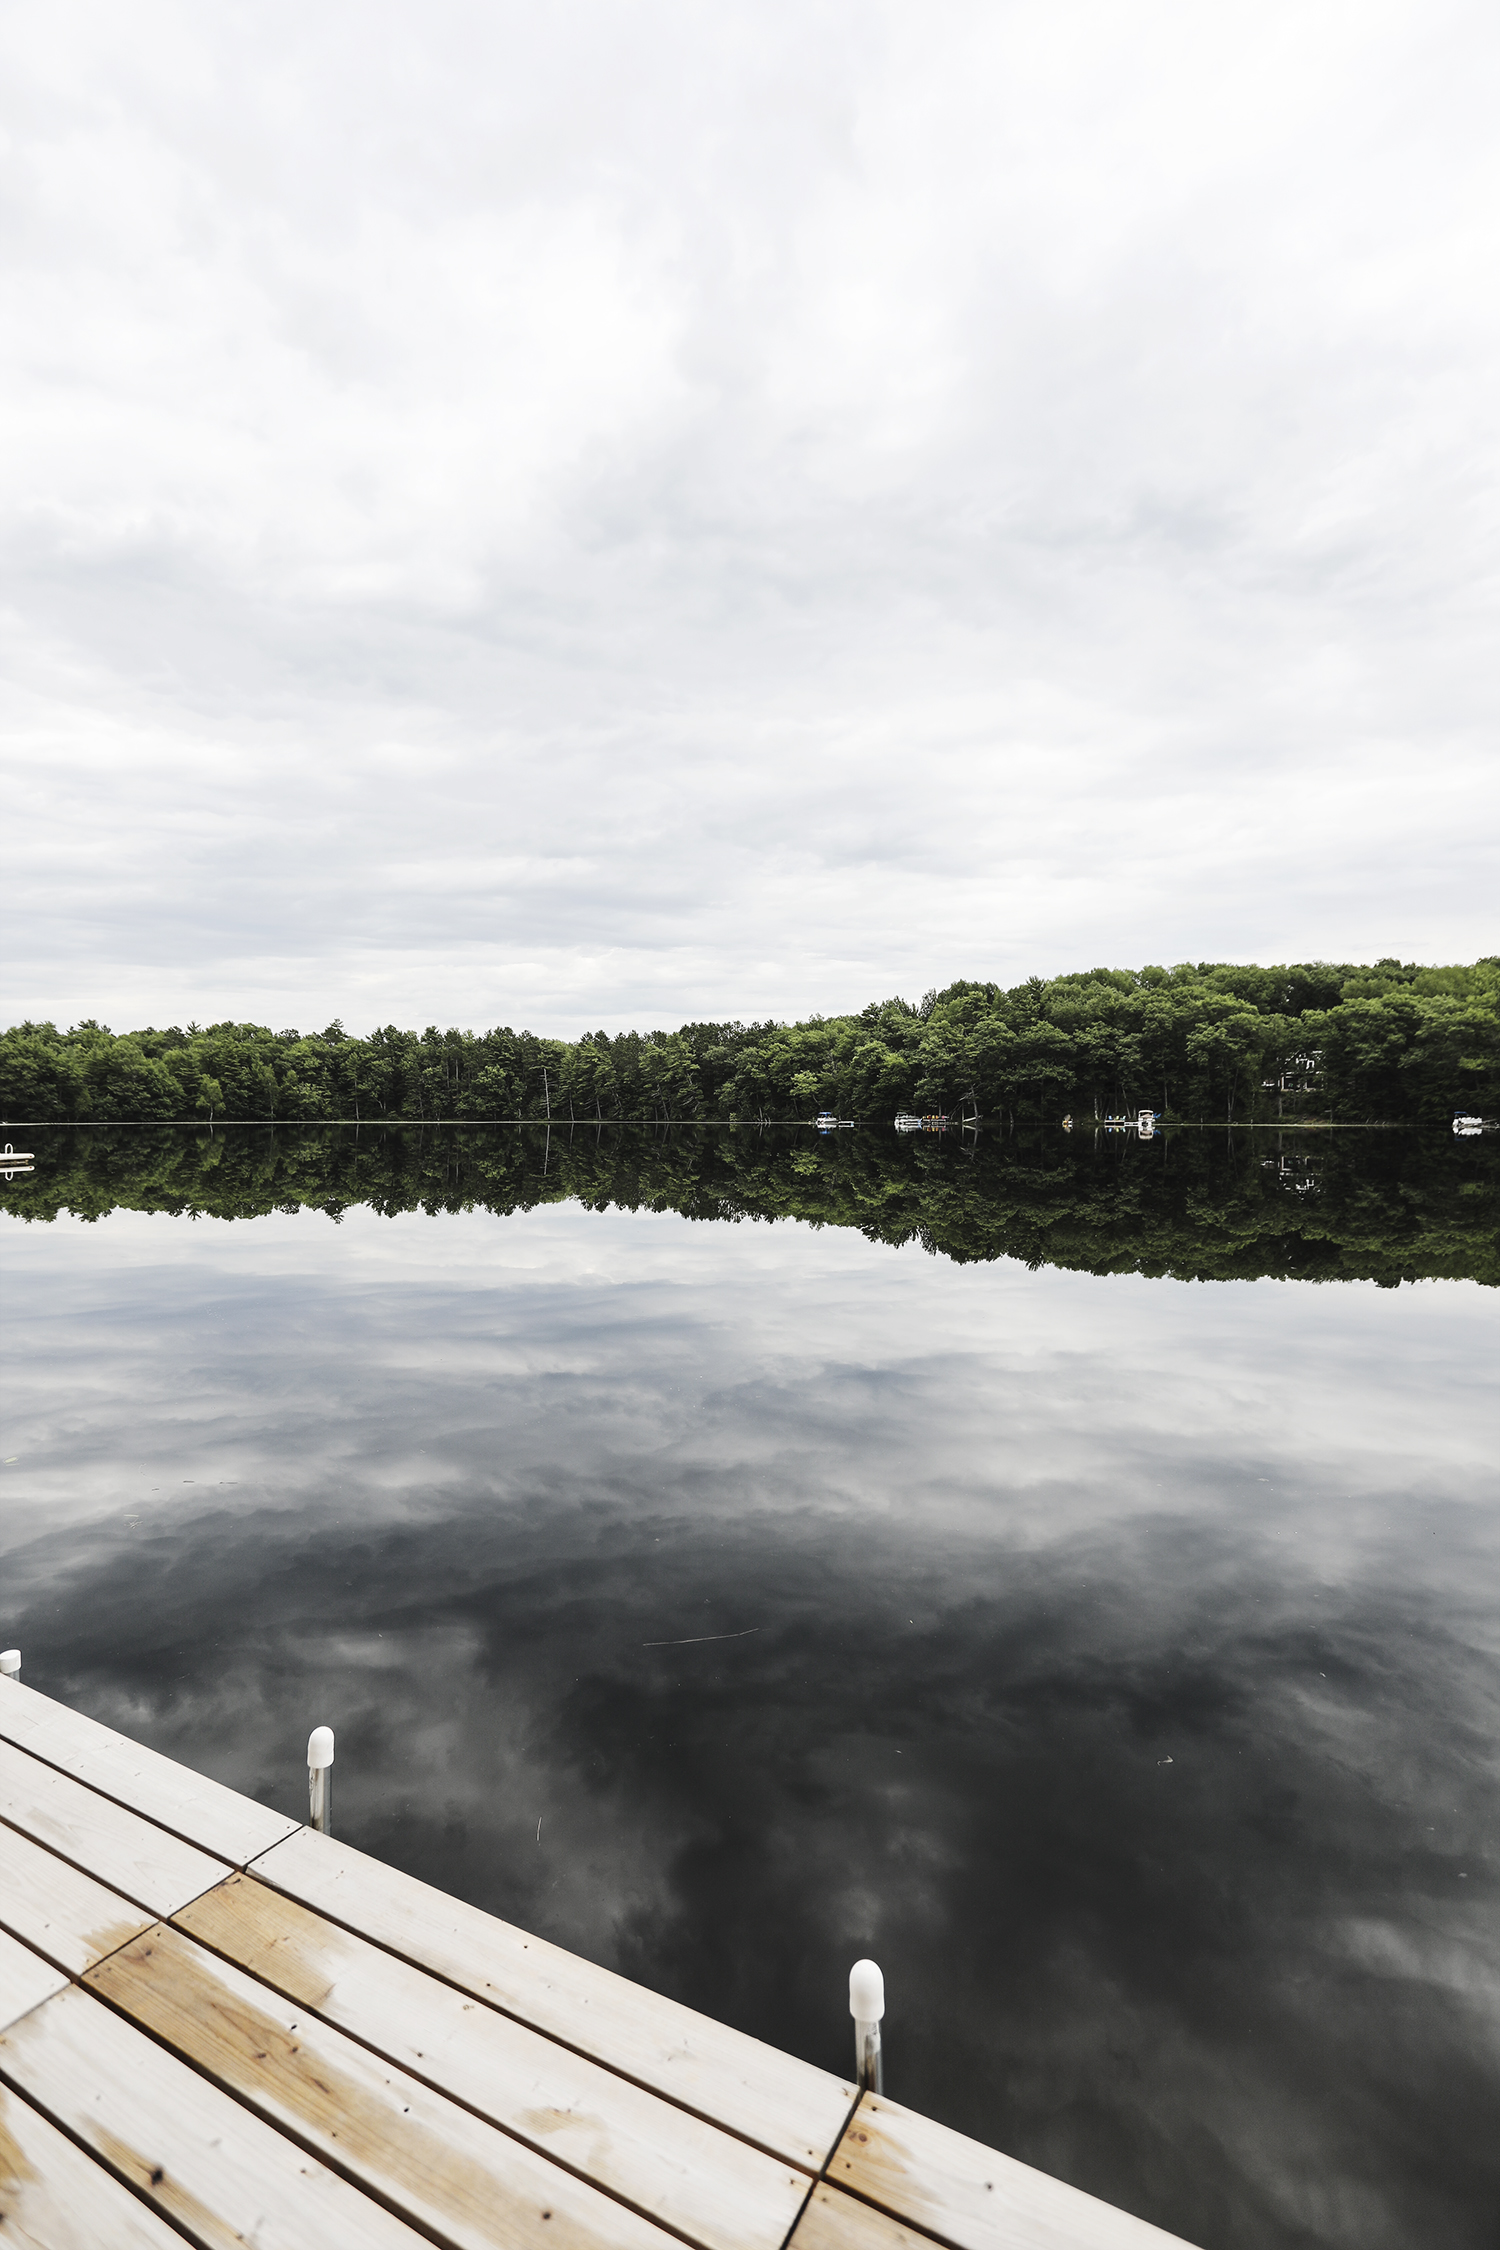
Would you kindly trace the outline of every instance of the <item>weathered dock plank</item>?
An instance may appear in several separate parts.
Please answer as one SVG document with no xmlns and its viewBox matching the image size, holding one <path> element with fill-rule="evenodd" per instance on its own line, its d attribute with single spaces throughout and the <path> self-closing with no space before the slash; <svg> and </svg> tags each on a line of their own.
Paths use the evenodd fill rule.
<svg viewBox="0 0 1500 2250">
<path fill-rule="evenodd" d="M 554 1946 L 314 1831 L 304 1830 L 254 1861 L 255 1876 L 489 2004 L 800 2168 L 819 2171 L 848 2117 L 857 2090 L 850 2084 Z"/>
<path fill-rule="evenodd" d="M 0 1932 L 0 2030 L 6 2028 L 67 1986 L 68 1978 L 52 1964 L 8 1933 Z"/>
<path fill-rule="evenodd" d="M 159 1926 L 93 1970 L 83 1982 L 266 2119 L 457 2250 L 537 2250 L 560 2239 L 583 2250 L 669 2250 L 662 2231 L 432 2089 L 170 1927 Z"/>
<path fill-rule="evenodd" d="M 413 2250 L 430 2241 L 75 1984 L 0 2034 L 0 2075 L 207 2250 L 359 2250 Z"/>
<path fill-rule="evenodd" d="M 863 2096 L 828 2167 L 828 2180 L 956 2250 L 1188 2250 L 1181 2239 L 893 2102 L 867 2093 Z"/>
<path fill-rule="evenodd" d="M 58 1856 L 146 1909 L 151 1920 L 168 1914 L 231 1872 L 229 1863 L 208 1854 L 79 1781 L 0 1740 L 0 1819 Z"/>
<path fill-rule="evenodd" d="M 950 2250 L 1188 2250 L 1174 2237 L 916 2114 L 639 1987 L 205 1780 L 8 1681 L 0 1684 L 0 2236 L 46 2250 L 160 2250 L 185 2238 L 202 2250 L 408 2250 L 419 2242 L 464 2250 Z"/>
<path fill-rule="evenodd" d="M 0 1700 L 0 1740 L 12 1743 L 232 1865 L 241 1865 L 296 1830 L 299 1824 L 214 1781 L 13 1680 L 6 1680 Z"/>
<path fill-rule="evenodd" d="M 231 1877 L 174 1916 L 174 1924 L 298 2005 L 356 2037 L 362 2044 L 707 2250 L 779 2250 L 812 2184 L 811 2173 L 786 2164 L 448 1985 L 257 1881 L 253 1873 Z M 126 1953 L 95 1982 L 110 1992 L 133 1958 Z"/>
<path fill-rule="evenodd" d="M 16 1830 L 0 1825 L 0 1927 L 35 1949 L 68 1974 L 79 1975 L 157 1919 Z"/>
<path fill-rule="evenodd" d="M 0 2240 L 20 2250 L 184 2250 L 183 2236 L 146 2207 L 101 2166 L 73 2145 L 56 2127 L 10 2089 L 0 2086 Z"/>
<path fill-rule="evenodd" d="M 815 2190 L 787 2246 L 787 2250 L 933 2250 L 933 2238 L 823 2182 Z M 1011 2250 L 1028 2250 L 1026 2238 L 1019 2237 Z"/>
</svg>

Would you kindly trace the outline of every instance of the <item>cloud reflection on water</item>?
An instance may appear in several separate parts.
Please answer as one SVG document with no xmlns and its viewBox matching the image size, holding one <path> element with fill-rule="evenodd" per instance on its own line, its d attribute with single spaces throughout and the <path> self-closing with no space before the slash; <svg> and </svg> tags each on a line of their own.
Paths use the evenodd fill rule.
<svg viewBox="0 0 1500 2250">
<path fill-rule="evenodd" d="M 896 2094 L 1208 2246 L 1482 2244 L 1493 2221 L 1497 1997 L 1493 1878 L 1479 1848 L 1494 1810 L 1493 1526 L 1483 1506 L 1494 1310 L 1477 1288 L 1211 1287 L 940 1264 L 837 1235 L 553 1209 L 520 1219 L 269 1219 L 227 1230 L 131 1216 L 8 1239 L 35 1356 L 13 1402 L 24 1474 L 10 1534 L 11 1628 L 36 1683 L 296 1811 L 307 1726 L 337 1725 L 340 1831 L 442 1885 L 836 2069 L 846 2066 L 842 1974 L 867 1949 L 887 1968 Z M 646 1642 L 731 1631 L 745 1637 L 665 1649 Z"/>
</svg>

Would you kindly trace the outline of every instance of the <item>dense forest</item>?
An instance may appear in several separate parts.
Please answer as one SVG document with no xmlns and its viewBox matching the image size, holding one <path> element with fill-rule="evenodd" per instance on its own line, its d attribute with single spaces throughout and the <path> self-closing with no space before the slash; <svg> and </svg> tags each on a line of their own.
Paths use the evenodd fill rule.
<svg viewBox="0 0 1500 2250">
<path fill-rule="evenodd" d="M 848 1118 L 889 1120 L 899 1108 L 1024 1119 L 1097 1116 L 1149 1106 L 1170 1119 L 1217 1122 L 1312 1115 L 1347 1122 L 1441 1122 L 1456 1109 L 1500 1109 L 1500 956 L 1461 966 L 1306 964 L 1266 968 L 1220 964 L 1083 972 L 1011 987 L 961 980 L 914 1003 L 894 998 L 849 1014 L 794 1023 L 690 1023 L 674 1031 L 591 1033 L 572 1043 L 527 1032 L 381 1029 L 359 1038 L 335 1022 L 316 1034 L 230 1022 L 115 1033 L 91 1020 L 63 1030 L 27 1021 L 0 1036 L 0 1117 L 8 1122 L 217 1120 L 765 1120 L 809 1118 L 825 1106 Z"/>
<path fill-rule="evenodd" d="M 0 1208 L 45 1223 L 66 1212 L 91 1221 L 123 1208 L 207 1220 L 244 1220 L 278 1212 L 318 1211 L 335 1221 L 360 1208 L 388 1217 L 482 1209 L 504 1216 L 554 1202 L 665 1212 L 716 1222 L 783 1220 L 856 1229 L 875 1242 L 912 1243 L 964 1264 L 1005 1257 L 1099 1273 L 1129 1272 L 1205 1281 L 1274 1276 L 1307 1280 L 1371 1279 L 1385 1286 L 1434 1277 L 1500 1283 L 1500 1142 L 1433 1135 L 1174 1134 L 1152 1140 L 1024 1126 L 898 1141 L 894 1135 L 807 1136 L 781 1126 L 732 1134 L 565 1124 L 548 1128 L 368 1127 L 72 1128 L 36 1136 L 36 1173 L 0 1184 Z"/>
</svg>

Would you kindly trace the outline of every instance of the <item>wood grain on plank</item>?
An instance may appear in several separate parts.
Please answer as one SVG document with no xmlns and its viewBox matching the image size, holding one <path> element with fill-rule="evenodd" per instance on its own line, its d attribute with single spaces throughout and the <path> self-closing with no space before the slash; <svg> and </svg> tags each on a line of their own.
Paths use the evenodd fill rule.
<svg viewBox="0 0 1500 2250">
<path fill-rule="evenodd" d="M 888 2100 L 864 2095 L 828 2168 L 828 2178 L 957 2250 L 1188 2250 L 1177 2237 Z"/>
<path fill-rule="evenodd" d="M 156 1918 L 14 1829 L 0 1825 L 0 1927 L 20 1938 L 65 1971 L 77 1975 L 138 1934 Z"/>
<path fill-rule="evenodd" d="M 824 2183 L 817 2187 L 789 2241 L 786 2250 L 935 2250 L 933 2238 Z"/>
<path fill-rule="evenodd" d="M 9 2025 L 67 1986 L 68 1978 L 51 1963 L 10 1935 L 0 1931 L 0 2029 Z"/>
<path fill-rule="evenodd" d="M 296 1899 L 534 2027 L 723 2126 L 794 2166 L 820 2170 L 848 2115 L 855 2089 L 821 2070 L 539 1939 L 312 1830 L 303 1830 L 255 1861 L 254 1874 Z"/>
<path fill-rule="evenodd" d="M 174 1924 L 324 2020 L 709 2250 L 779 2250 L 812 2182 L 809 2176 L 469 1997 L 249 1876 L 236 1874 L 173 1917 Z"/>
<path fill-rule="evenodd" d="M 4 1741 L 0 1741 L 0 1819 L 144 1908 L 153 1920 L 174 1910 L 231 1872 L 229 1862 L 213 1857 L 74 1778 Z"/>
<path fill-rule="evenodd" d="M 99 2164 L 81 2151 L 41 2114 L 11 2090 L 0 2085 L 0 2241 L 19 2250 L 184 2250 L 184 2238 L 144 2205 Z"/>
<path fill-rule="evenodd" d="M 298 1823 L 11 1679 L 0 1683 L 0 1739 L 17 1745 L 231 1864 L 241 1865 L 297 1829 Z"/>
<path fill-rule="evenodd" d="M 500 2246 L 586 2245 L 592 2250 L 668 2250 L 669 2238 L 651 2224 L 284 1997 L 168 1926 L 159 1926 L 90 1972 L 84 1984 L 205 2071 L 272 2123 L 297 2137 L 397 2209 L 460 2250 L 500 2250 Z"/>
<path fill-rule="evenodd" d="M 81 1986 L 73 1985 L 0 2036 L 0 2075 L 207 2250 L 400 2250 L 430 2250 L 430 2242 L 111 2010 Z"/>
</svg>

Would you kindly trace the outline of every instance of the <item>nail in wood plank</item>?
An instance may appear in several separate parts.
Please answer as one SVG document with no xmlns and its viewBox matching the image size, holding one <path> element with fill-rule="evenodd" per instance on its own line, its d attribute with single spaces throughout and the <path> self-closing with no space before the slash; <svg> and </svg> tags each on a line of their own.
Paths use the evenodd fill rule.
<svg viewBox="0 0 1500 2250">
<path fill-rule="evenodd" d="M 725 2127 L 793 2165 L 817 2171 L 838 2137 L 854 2099 L 854 2086 L 514 1927 L 331 1839 L 305 1829 L 255 1861 L 256 1877 L 532 2026 Z"/>
<path fill-rule="evenodd" d="M 1181 2239 L 882 2097 L 864 2095 L 828 2168 L 828 2178 L 957 2250 L 1186 2250 Z"/>
<path fill-rule="evenodd" d="M 0 1738 L 17 1745 L 233 1865 L 241 1865 L 296 1829 L 299 1824 L 12 1679 L 0 1704 Z"/>
<path fill-rule="evenodd" d="M 250 1875 L 234 1875 L 174 1916 L 174 1925 L 372 2049 L 709 2250 L 779 2250 L 812 2184 L 811 2177 L 462 1993 L 268 1887 Z"/>
<path fill-rule="evenodd" d="M 275 2125 L 295 2135 L 408 2217 L 462 2250 L 552 2250 L 560 2242 L 596 2250 L 669 2250 L 669 2239 L 658 2228 L 485 2122 L 168 1926 L 159 1926 L 90 1972 L 85 1985 L 186 2057 Z M 607 2120 L 593 2120 L 598 2137 L 608 2132 Z"/>
<path fill-rule="evenodd" d="M 286 2138 L 76 1984 L 27 2016 L 0 2037 L 0 2074 L 207 2250 L 375 2250 L 429 2250 L 431 2242 Z"/>
</svg>

